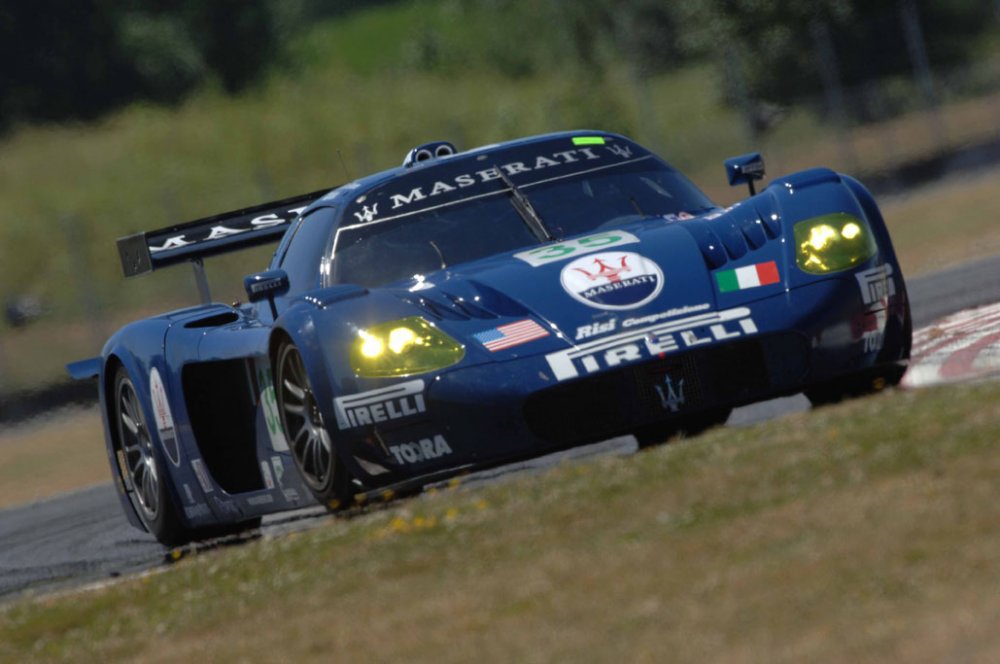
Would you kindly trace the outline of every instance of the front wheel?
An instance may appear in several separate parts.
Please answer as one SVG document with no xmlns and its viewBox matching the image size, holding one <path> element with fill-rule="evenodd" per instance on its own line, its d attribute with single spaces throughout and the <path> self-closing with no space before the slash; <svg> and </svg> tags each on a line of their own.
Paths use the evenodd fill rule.
<svg viewBox="0 0 1000 664">
<path fill-rule="evenodd" d="M 300 353 L 293 344 L 286 342 L 279 347 L 276 356 L 276 373 L 277 397 L 281 421 L 296 465 L 303 479 L 315 497 L 330 508 L 335 509 L 349 505 L 351 498 L 350 477 L 337 456 L 318 404 Z"/>
<path fill-rule="evenodd" d="M 876 393 L 886 388 L 898 385 L 906 369 L 903 365 L 892 364 L 885 366 L 867 370 L 857 374 L 841 377 L 805 390 L 804 393 L 814 408 Z"/>
</svg>

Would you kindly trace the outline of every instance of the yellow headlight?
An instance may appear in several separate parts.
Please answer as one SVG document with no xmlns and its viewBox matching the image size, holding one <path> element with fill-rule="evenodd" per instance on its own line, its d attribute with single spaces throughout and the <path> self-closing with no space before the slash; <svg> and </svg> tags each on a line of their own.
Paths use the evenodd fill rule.
<svg viewBox="0 0 1000 664">
<path fill-rule="evenodd" d="M 361 336 L 360 334 L 362 340 L 360 348 L 360 353 L 367 358 L 376 358 L 384 352 L 384 345 L 381 340 L 362 331 Z"/>
<path fill-rule="evenodd" d="M 388 337 L 388 345 L 390 350 L 397 354 L 405 352 L 408 348 L 416 343 L 419 339 L 415 333 L 409 327 L 399 327 L 391 330 Z"/>
<path fill-rule="evenodd" d="M 412 375 L 443 369 L 460 361 L 464 356 L 464 347 L 456 341 L 419 316 L 384 323 L 359 331 L 358 338 L 352 347 L 350 355 L 350 364 L 356 375 L 368 377 L 388 377 Z"/>
<path fill-rule="evenodd" d="M 793 227 L 796 246 L 796 261 L 799 268 L 813 274 L 824 274 L 848 269 L 868 259 L 876 253 L 877 247 L 873 234 L 865 221 L 853 215 L 845 213 L 834 213 L 799 222 Z"/>
</svg>

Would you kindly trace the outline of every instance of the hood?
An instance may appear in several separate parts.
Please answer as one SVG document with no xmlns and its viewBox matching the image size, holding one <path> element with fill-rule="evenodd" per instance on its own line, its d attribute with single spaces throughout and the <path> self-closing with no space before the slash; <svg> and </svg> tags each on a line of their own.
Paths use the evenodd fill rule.
<svg viewBox="0 0 1000 664">
<path fill-rule="evenodd" d="M 780 274 L 780 243 L 768 241 L 773 234 L 758 228 L 753 242 L 741 240 L 741 250 L 726 229 L 741 233 L 732 213 L 715 213 L 712 219 L 675 220 L 647 219 L 530 249 L 460 265 L 427 276 L 423 282 L 413 284 L 402 298 L 440 320 L 441 327 L 458 338 L 469 338 L 469 320 L 474 318 L 485 331 L 531 317 L 546 325 L 552 338 L 544 342 L 512 346 L 494 358 L 545 352 L 557 347 L 577 346 L 597 337 L 633 330 L 738 305 L 765 293 L 721 291 L 717 274 L 733 266 L 774 263 Z"/>
</svg>

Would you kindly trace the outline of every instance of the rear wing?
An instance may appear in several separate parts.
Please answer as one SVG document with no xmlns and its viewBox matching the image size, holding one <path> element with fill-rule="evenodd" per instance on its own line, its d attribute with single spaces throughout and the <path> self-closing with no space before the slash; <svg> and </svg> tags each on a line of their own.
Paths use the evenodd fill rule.
<svg viewBox="0 0 1000 664">
<path fill-rule="evenodd" d="M 313 202 L 329 192 L 332 188 L 322 190 L 197 220 L 158 230 L 144 232 L 117 239 L 117 245 L 125 277 L 131 277 L 185 261 L 193 261 L 200 264 L 201 258 L 277 241 L 283 236 L 292 220 Z"/>
</svg>

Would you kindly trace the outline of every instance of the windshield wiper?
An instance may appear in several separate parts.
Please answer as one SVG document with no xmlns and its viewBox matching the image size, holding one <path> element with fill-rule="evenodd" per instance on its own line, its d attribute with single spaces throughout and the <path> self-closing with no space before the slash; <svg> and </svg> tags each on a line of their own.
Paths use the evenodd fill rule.
<svg viewBox="0 0 1000 664">
<path fill-rule="evenodd" d="M 509 189 L 511 196 L 511 201 L 515 209 L 525 222 L 531 232 L 542 242 L 553 241 L 555 238 L 546 227 L 526 196 L 514 184 L 499 166 L 494 166 L 498 173 L 501 180 Z"/>
</svg>

